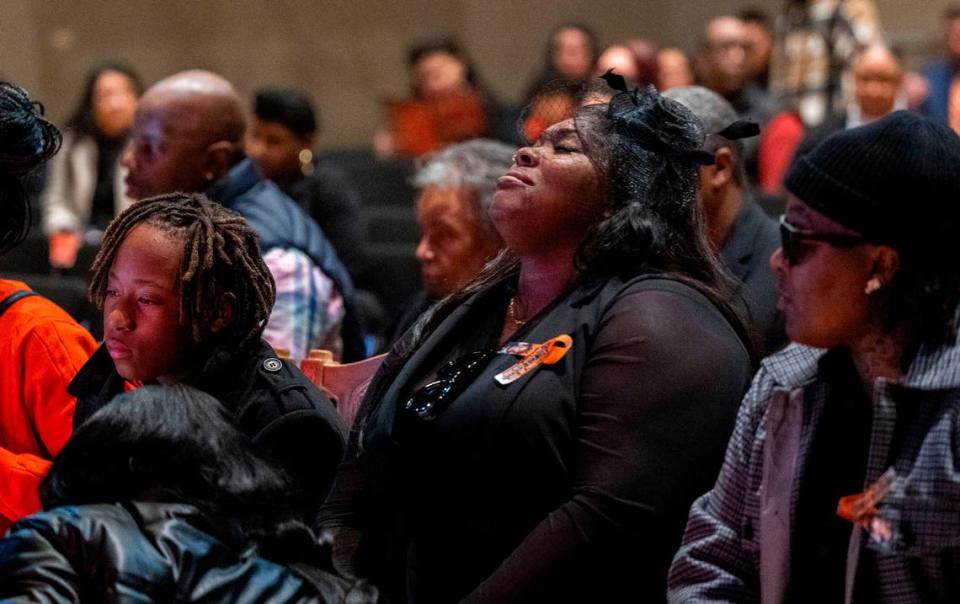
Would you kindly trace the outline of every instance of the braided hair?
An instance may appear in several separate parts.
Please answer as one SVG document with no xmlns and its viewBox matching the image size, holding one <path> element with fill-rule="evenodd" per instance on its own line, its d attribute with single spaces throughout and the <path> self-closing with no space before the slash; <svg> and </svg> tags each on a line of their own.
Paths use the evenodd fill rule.
<svg viewBox="0 0 960 604">
<path fill-rule="evenodd" d="M 112 221 L 106 231 L 91 270 L 89 296 L 98 308 L 102 308 L 105 300 L 109 271 L 125 238 L 138 225 L 149 225 L 184 243 L 184 251 L 179 272 L 181 323 L 190 324 L 194 341 L 198 344 L 205 341 L 218 314 L 218 301 L 222 294 L 230 293 L 237 299 L 231 323 L 218 335 L 219 343 L 233 349 L 240 348 L 259 340 L 275 302 L 275 287 L 273 279 L 261 256 L 257 235 L 241 215 L 211 201 L 201 194 L 174 193 L 145 199 L 134 204 Z"/>
<path fill-rule="evenodd" d="M 25 238 L 30 226 L 30 205 L 23 183 L 25 177 L 55 154 L 60 147 L 61 137 L 59 130 L 43 117 L 43 108 L 41 104 L 32 100 L 23 89 L 5 82 L 0 82 L 0 252 L 8 251 Z"/>
</svg>

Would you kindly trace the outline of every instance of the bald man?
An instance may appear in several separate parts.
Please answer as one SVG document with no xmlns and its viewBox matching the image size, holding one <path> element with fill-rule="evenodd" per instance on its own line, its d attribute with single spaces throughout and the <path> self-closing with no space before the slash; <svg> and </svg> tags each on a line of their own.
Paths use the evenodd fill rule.
<svg viewBox="0 0 960 604">
<path fill-rule="evenodd" d="M 132 145 L 122 159 L 129 172 L 126 182 L 128 195 L 135 200 L 175 191 L 203 192 L 243 159 L 242 151 L 245 123 L 241 102 L 232 85 L 220 76 L 204 71 L 187 71 L 157 82 L 143 96 L 137 110 L 132 135 Z"/>
<path fill-rule="evenodd" d="M 894 111 L 899 97 L 902 91 L 904 72 L 899 60 L 890 49 L 881 44 L 872 44 L 856 54 L 852 63 L 854 79 L 854 98 L 845 111 L 836 113 L 826 119 L 822 124 L 808 132 L 794 154 L 794 160 L 807 152 L 834 132 L 867 124 L 881 118 Z"/>
<path fill-rule="evenodd" d="M 875 43 L 856 55 L 853 65 L 855 88 L 855 105 L 848 111 L 847 128 L 862 125 L 881 118 L 894 111 L 904 78 L 904 73 L 899 60 L 888 47 Z M 851 119 L 851 112 L 857 112 L 857 119 Z"/>
<path fill-rule="evenodd" d="M 177 191 L 201 193 L 244 216 L 260 237 L 261 249 L 277 285 L 277 301 L 263 337 L 274 347 L 287 349 L 295 359 L 303 358 L 311 347 L 338 349 L 342 335 L 343 360 L 357 360 L 364 357 L 363 334 L 353 306 L 353 285 L 348 274 L 317 224 L 274 184 L 262 178 L 251 161 L 243 155 L 243 140 L 246 126 L 242 101 L 231 83 L 217 74 L 204 71 L 186 71 L 161 80 L 146 91 L 139 103 L 131 134 L 131 142 L 121 161 L 129 172 L 126 181 L 128 195 L 136 200 Z"/>
</svg>

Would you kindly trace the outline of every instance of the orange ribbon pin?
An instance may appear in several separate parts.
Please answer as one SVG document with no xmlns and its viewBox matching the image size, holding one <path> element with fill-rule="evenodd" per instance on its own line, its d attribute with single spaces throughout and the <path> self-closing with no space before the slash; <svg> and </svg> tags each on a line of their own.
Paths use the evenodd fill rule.
<svg viewBox="0 0 960 604">
<path fill-rule="evenodd" d="M 860 526 L 865 529 L 873 540 L 882 543 L 890 540 L 893 536 L 893 530 L 888 520 L 878 511 L 877 506 L 886 496 L 893 486 L 896 474 L 893 468 L 889 468 L 878 480 L 868 486 L 866 490 L 860 493 L 843 497 L 839 501 L 837 513 L 840 517 Z"/>
<path fill-rule="evenodd" d="M 506 346 L 499 352 L 509 354 L 520 355 L 521 359 L 515 364 L 495 376 L 495 380 L 502 385 L 506 385 L 531 372 L 542 364 L 550 365 L 558 362 L 565 356 L 572 346 L 572 338 L 568 335 L 564 334 L 539 344 L 513 343 Z"/>
</svg>

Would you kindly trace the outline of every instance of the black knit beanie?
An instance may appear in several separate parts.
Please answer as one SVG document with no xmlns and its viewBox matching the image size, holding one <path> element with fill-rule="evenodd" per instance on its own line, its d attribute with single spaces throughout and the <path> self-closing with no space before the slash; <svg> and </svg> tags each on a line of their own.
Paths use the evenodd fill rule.
<svg viewBox="0 0 960 604">
<path fill-rule="evenodd" d="M 955 240 L 960 222 L 960 137 L 946 126 L 905 111 L 897 111 L 871 124 L 839 132 L 826 139 L 796 161 L 784 182 L 787 190 L 816 211 L 878 243 L 904 249 L 927 247 L 942 236 Z"/>
</svg>

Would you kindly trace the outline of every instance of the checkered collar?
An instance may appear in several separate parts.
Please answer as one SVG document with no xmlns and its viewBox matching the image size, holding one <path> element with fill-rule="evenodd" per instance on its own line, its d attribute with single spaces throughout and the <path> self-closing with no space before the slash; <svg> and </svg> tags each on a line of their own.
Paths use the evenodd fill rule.
<svg viewBox="0 0 960 604">
<path fill-rule="evenodd" d="M 921 347 L 899 384 L 903 387 L 918 390 L 942 390 L 960 387 L 960 340 L 953 343 L 932 349 L 926 346 Z M 783 350 L 762 360 L 762 365 L 780 387 L 791 388 L 800 387 L 812 381 L 818 374 L 820 362 L 829 351 L 793 343 Z"/>
</svg>

